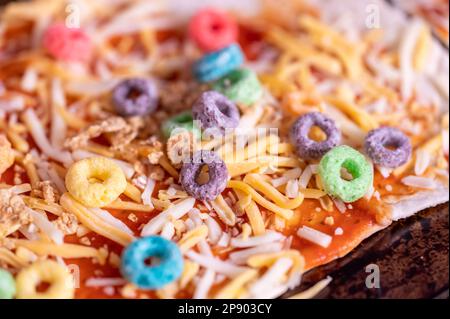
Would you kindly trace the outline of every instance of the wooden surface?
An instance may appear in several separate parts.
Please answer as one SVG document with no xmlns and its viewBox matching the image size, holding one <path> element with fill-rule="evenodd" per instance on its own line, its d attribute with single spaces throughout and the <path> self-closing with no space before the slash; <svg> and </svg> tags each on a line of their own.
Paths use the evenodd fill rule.
<svg viewBox="0 0 450 319">
<path fill-rule="evenodd" d="M 395 223 L 386 229 L 367 239 L 351 253 L 344 257 L 331 263 L 313 270 L 305 275 L 300 287 L 286 296 L 306 288 L 329 275 L 334 279 L 330 284 L 318 297 L 323 298 L 449 298 L 449 207 L 448 203 L 421 212 L 409 218 Z M 377 265 L 380 272 L 380 288 L 367 288 L 365 283 L 367 277 L 366 266 L 371 264 Z"/>
</svg>

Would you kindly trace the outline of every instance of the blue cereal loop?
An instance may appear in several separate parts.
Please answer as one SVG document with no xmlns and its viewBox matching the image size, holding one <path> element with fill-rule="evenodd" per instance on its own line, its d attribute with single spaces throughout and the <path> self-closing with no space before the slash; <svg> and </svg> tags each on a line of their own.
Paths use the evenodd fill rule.
<svg viewBox="0 0 450 319">
<path fill-rule="evenodd" d="M 194 64 L 193 68 L 193 72 L 196 79 L 200 82 L 208 82 L 217 80 L 222 77 L 226 75 L 233 70 L 239 67 L 244 61 L 244 57 L 239 45 L 233 44 L 218 51 L 213 52 L 204 56 L 198 61 Z"/>
<path fill-rule="evenodd" d="M 149 290 L 153 290 L 161 288 L 174 281 L 181 276 L 184 264 L 181 252 L 176 244 L 160 236 L 148 236 L 137 240 L 131 243 L 124 251 L 122 257 L 122 263 L 121 270 L 122 274 L 126 279 L 134 284 L 141 289 Z M 146 262 L 150 258 L 157 258 L 159 262 L 155 265 L 147 265 Z"/>
</svg>

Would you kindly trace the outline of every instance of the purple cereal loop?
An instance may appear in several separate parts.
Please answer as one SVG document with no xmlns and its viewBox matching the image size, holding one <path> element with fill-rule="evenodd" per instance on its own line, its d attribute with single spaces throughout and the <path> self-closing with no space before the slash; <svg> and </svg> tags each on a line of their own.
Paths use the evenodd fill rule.
<svg viewBox="0 0 450 319">
<path fill-rule="evenodd" d="M 238 126 L 240 118 L 240 114 L 236 105 L 223 95 L 215 91 L 205 91 L 193 105 L 192 108 L 193 118 L 199 121 L 202 129 L 216 128 L 223 134 L 226 129 L 235 128 Z"/>
<path fill-rule="evenodd" d="M 392 127 L 385 126 L 371 131 L 367 134 L 365 141 L 365 150 L 367 154 L 372 160 L 374 163 L 383 167 L 394 168 L 401 166 L 407 162 L 411 156 L 412 148 L 409 138 L 400 130 Z"/>
<path fill-rule="evenodd" d="M 113 89 L 112 98 L 113 104 L 118 114 L 125 117 L 146 115 L 152 113 L 156 110 L 158 97 L 157 96 L 157 89 L 155 83 L 149 79 L 137 78 L 123 80 Z M 129 95 L 135 95 L 134 97 Z"/>
<path fill-rule="evenodd" d="M 193 157 L 192 162 L 183 164 L 180 175 L 181 184 L 185 191 L 191 196 L 199 200 L 213 200 L 225 189 L 228 179 L 228 171 L 225 164 L 215 152 L 202 150 L 195 153 Z M 204 165 L 208 165 L 209 176 L 209 180 L 207 183 L 200 185 L 197 183 L 197 179 Z"/>
<path fill-rule="evenodd" d="M 333 120 L 319 112 L 312 112 L 303 115 L 296 120 L 291 130 L 291 139 L 296 149 L 299 156 L 300 157 L 308 160 L 321 158 L 328 151 L 340 143 L 341 135 Z M 308 137 L 310 131 L 313 126 L 317 126 L 326 134 L 327 138 L 326 140 L 318 142 L 311 139 Z"/>
</svg>

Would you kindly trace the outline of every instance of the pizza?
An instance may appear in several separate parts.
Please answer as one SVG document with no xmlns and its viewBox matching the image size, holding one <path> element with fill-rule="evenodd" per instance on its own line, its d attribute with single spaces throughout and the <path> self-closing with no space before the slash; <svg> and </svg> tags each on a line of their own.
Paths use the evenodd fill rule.
<svg viewBox="0 0 450 319">
<path fill-rule="evenodd" d="M 448 53 L 433 36 L 427 23 L 409 17 L 382 1 L 337 0 L 261 1 L 104 0 L 88 1 L 36 0 L 8 4 L 1 10 L 0 29 L 0 298 L 277 298 L 299 285 L 303 273 L 352 252 L 363 240 L 400 219 L 406 218 L 421 210 L 449 201 Z M 311 298 L 333 279 L 328 278 L 291 298 Z"/>
<path fill-rule="evenodd" d="M 403 10 L 414 16 L 418 16 L 425 20 L 432 28 L 440 40 L 444 42 L 448 48 L 449 42 L 449 2 L 445 0 L 421 1 L 411 1 L 397 0 L 393 3 L 398 6 Z"/>
</svg>

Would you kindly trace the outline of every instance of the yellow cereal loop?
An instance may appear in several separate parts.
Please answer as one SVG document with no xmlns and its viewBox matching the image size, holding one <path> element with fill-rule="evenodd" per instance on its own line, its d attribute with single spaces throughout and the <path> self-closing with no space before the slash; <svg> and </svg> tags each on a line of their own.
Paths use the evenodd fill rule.
<svg viewBox="0 0 450 319">
<path fill-rule="evenodd" d="M 81 160 L 73 164 L 68 170 L 65 180 L 67 189 L 72 196 L 81 203 L 89 207 L 103 207 L 111 203 L 119 197 L 125 190 L 127 186 L 126 178 L 121 168 L 113 161 L 107 158 L 101 157 L 94 157 Z"/>
<path fill-rule="evenodd" d="M 39 261 L 20 271 L 16 278 L 16 295 L 17 299 L 72 299 L 74 296 L 74 290 L 73 279 L 67 269 L 56 262 L 49 260 Z M 49 287 L 43 292 L 38 292 L 37 288 L 40 283 L 48 283 Z"/>
</svg>

